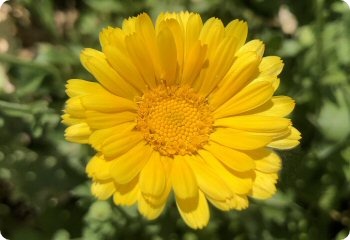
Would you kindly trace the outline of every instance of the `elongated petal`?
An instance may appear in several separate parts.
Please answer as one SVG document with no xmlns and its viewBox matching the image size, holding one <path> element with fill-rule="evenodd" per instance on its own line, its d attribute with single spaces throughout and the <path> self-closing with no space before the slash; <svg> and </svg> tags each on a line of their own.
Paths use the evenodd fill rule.
<svg viewBox="0 0 350 240">
<path fill-rule="evenodd" d="M 214 118 L 220 118 L 230 116 L 242 113 L 258 107 L 262 105 L 270 99 L 274 91 L 271 84 L 272 83 L 260 81 L 262 82 L 257 82 L 253 84 L 249 85 L 243 89 L 233 97 L 214 111 Z"/>
<path fill-rule="evenodd" d="M 211 153 L 219 160 L 228 167 L 236 171 L 240 172 L 249 171 L 255 168 L 254 162 L 252 158 L 248 155 L 240 151 L 232 149 L 216 143 L 215 142 L 211 142 L 203 147 Z"/>
<path fill-rule="evenodd" d="M 131 131 L 135 127 L 136 123 L 134 122 L 129 122 L 121 124 L 110 128 L 100 129 L 102 130 L 96 130 L 90 135 L 89 140 L 89 144 L 91 144 L 96 150 L 100 151 L 104 141 L 108 138 L 112 136 L 116 133 L 120 133 L 121 134 L 125 132 Z"/>
<path fill-rule="evenodd" d="M 256 176 L 253 185 L 251 193 L 251 196 L 254 198 L 261 199 L 265 199 L 269 198 L 273 195 L 275 194 L 276 190 L 276 185 L 275 187 L 278 177 L 279 176 L 275 173 L 263 173 L 259 171 L 256 171 Z"/>
<path fill-rule="evenodd" d="M 181 27 L 179 22 L 175 19 L 167 19 L 158 23 L 157 22 L 158 26 L 156 26 L 156 33 L 160 32 L 165 28 L 167 28 L 171 33 L 175 43 L 176 47 L 176 54 L 178 62 L 178 67 L 181 69 L 184 67 L 184 53 L 185 55 L 184 46 L 185 42 L 184 44 L 185 39 L 183 31 L 184 31 Z M 181 74 L 182 71 L 183 70 L 179 70 Z"/>
<path fill-rule="evenodd" d="M 209 165 L 207 165 L 205 161 L 198 157 L 192 156 L 188 156 L 188 162 L 193 170 L 197 180 L 199 188 L 203 191 L 204 194 L 214 199 L 221 200 L 223 201 L 232 197 L 233 197 L 233 193 L 223 180 L 216 173 Z"/>
<path fill-rule="evenodd" d="M 100 52 L 93 49 L 85 49 L 81 54 L 81 61 L 85 68 L 108 90 L 118 96 L 124 97 L 130 99 L 132 99 L 140 93 L 122 78 L 109 64 L 104 54 Z"/>
<path fill-rule="evenodd" d="M 88 110 L 101 111 L 99 112 L 114 113 L 118 112 L 129 111 L 134 112 L 136 109 L 136 104 L 133 102 L 127 99 L 110 94 L 93 94 L 89 95 L 86 95 L 80 98 L 83 106 Z"/>
<path fill-rule="evenodd" d="M 137 144 L 143 140 L 143 138 L 142 134 L 138 131 L 124 131 L 126 132 L 119 133 L 115 133 L 104 141 L 102 146 L 101 151 L 107 159 L 112 159 L 127 153 L 128 151 L 133 149 Z"/>
<path fill-rule="evenodd" d="M 155 151 L 154 150 L 149 160 L 142 170 L 140 174 L 140 188 L 142 193 L 145 194 L 153 196 L 160 196 L 165 190 L 166 183 L 167 179 L 166 178 L 165 171 L 161 157 L 159 153 Z"/>
<path fill-rule="evenodd" d="M 201 31 L 203 26 L 202 20 L 199 14 L 194 14 L 190 13 L 187 22 L 185 26 L 185 49 L 184 49 L 186 56 L 185 56 L 187 59 L 187 55 L 193 47 L 197 42 Z"/>
<path fill-rule="evenodd" d="M 191 85 L 199 75 L 202 68 L 206 60 L 207 47 L 206 45 L 202 45 L 200 41 L 198 41 L 194 43 L 192 47 L 186 55 L 186 58 L 184 59 L 183 74 L 181 80 L 180 78 L 180 83 L 185 84 Z"/>
<path fill-rule="evenodd" d="M 76 124 L 68 127 L 65 131 L 65 136 L 66 140 L 77 143 L 81 143 L 83 144 L 88 143 L 89 136 L 91 135 L 91 130 L 87 124 L 85 123 L 79 123 L 81 124 Z"/>
<path fill-rule="evenodd" d="M 269 143 L 270 143 L 272 139 L 273 138 L 269 136 L 253 134 L 248 132 L 239 131 L 227 128 L 218 128 L 210 135 L 210 139 L 222 145 L 232 148 L 242 150 L 250 150 L 260 148 L 265 146 Z"/>
<path fill-rule="evenodd" d="M 152 150 L 149 146 L 146 146 L 144 142 L 140 142 L 134 147 L 132 151 L 127 152 L 123 155 L 114 160 L 113 159 L 113 164 L 111 167 L 111 174 L 117 184 L 126 184 L 139 174 L 142 169 L 148 161 L 151 154 Z"/>
<path fill-rule="evenodd" d="M 85 118 L 85 109 L 83 105 L 82 104 L 80 97 L 73 97 L 69 99 L 68 99 L 66 103 L 65 111 L 73 118 Z"/>
<path fill-rule="evenodd" d="M 266 173 L 277 173 L 281 168 L 281 161 L 280 157 L 277 154 L 270 150 L 266 150 L 266 156 L 265 153 L 263 157 L 258 160 L 255 161 L 256 170 Z"/>
<path fill-rule="evenodd" d="M 95 111 L 86 111 L 86 121 L 90 127 L 90 128 L 95 129 L 103 129 L 113 127 L 120 124 L 127 122 L 135 121 L 137 115 L 135 113 L 127 111 L 118 113 L 106 113 Z"/>
<path fill-rule="evenodd" d="M 207 197 L 210 202 L 217 208 L 223 211 L 228 211 L 232 209 L 238 210 L 242 210 L 247 208 L 249 204 L 248 199 L 246 195 L 241 195 L 235 194 L 233 197 L 225 201 L 222 201 L 210 198 L 211 197 Z"/>
<path fill-rule="evenodd" d="M 291 149 L 299 145 L 300 142 L 299 141 L 301 138 L 301 134 L 296 128 L 292 127 L 290 133 L 286 136 L 281 139 L 278 139 L 270 143 L 268 146 L 273 148 L 282 149 L 284 150 Z"/>
<path fill-rule="evenodd" d="M 62 121 L 60 121 L 64 124 L 69 126 L 82 123 L 86 121 L 85 120 L 84 118 L 75 118 L 70 115 L 71 114 L 63 114 L 62 117 Z"/>
<path fill-rule="evenodd" d="M 139 35 L 141 34 L 135 34 L 127 36 L 125 40 L 126 46 L 130 57 L 133 63 L 136 67 L 142 77 L 144 81 L 149 87 L 153 88 L 156 86 L 157 78 L 152 61 L 150 61 L 150 58 L 148 50 L 141 44 L 139 43 L 143 41 L 142 36 Z"/>
<path fill-rule="evenodd" d="M 112 196 L 112 195 L 115 191 L 115 186 L 113 182 L 114 181 L 99 181 L 97 182 L 93 182 L 91 187 L 91 191 L 94 196 L 101 200 L 105 200 Z"/>
<path fill-rule="evenodd" d="M 244 45 L 237 51 L 236 56 L 239 57 L 243 55 L 247 52 L 255 52 L 261 59 L 264 53 L 265 47 L 263 42 L 259 40 L 255 39 L 248 42 Z"/>
<path fill-rule="evenodd" d="M 211 47 L 208 52 L 208 56 L 211 57 L 215 52 L 217 47 L 224 37 L 225 33 L 225 31 L 224 27 L 222 23 L 219 19 L 213 18 L 209 18 L 204 24 L 200 34 L 199 39 L 202 43 Z"/>
<path fill-rule="evenodd" d="M 66 92 L 68 96 L 72 98 L 72 97 L 81 96 L 89 94 L 98 93 L 104 93 L 107 91 L 99 84 L 94 82 L 90 82 L 85 80 L 77 79 L 71 79 L 67 81 L 66 88 Z"/>
<path fill-rule="evenodd" d="M 166 177 L 164 190 L 161 194 L 157 196 L 144 193 L 141 192 L 142 196 L 146 199 L 148 204 L 153 205 L 153 207 L 157 208 L 162 205 L 166 203 L 169 194 L 172 188 L 171 177 L 172 162 L 173 160 L 172 158 L 165 156 L 160 156 L 160 159 L 162 163 L 164 172 L 164 176 Z"/>
<path fill-rule="evenodd" d="M 292 98 L 285 96 L 273 96 L 270 101 L 267 102 L 259 107 L 252 110 L 244 113 L 244 115 L 256 115 L 267 116 L 284 117 L 291 113 L 293 110 L 295 106 L 295 102 Z"/>
<path fill-rule="evenodd" d="M 198 194 L 198 187 L 196 179 L 192 169 L 191 169 L 186 160 L 183 156 L 179 155 L 174 158 L 172 166 L 171 174 L 171 178 L 173 189 L 177 197 L 183 199 L 195 198 Z"/>
<path fill-rule="evenodd" d="M 203 70 L 198 80 L 196 81 L 201 82 L 201 86 L 198 91 L 198 92 L 204 96 L 206 96 L 213 91 L 213 90 L 222 79 L 230 68 L 231 67 L 235 57 L 234 55 L 237 49 L 237 40 L 235 36 L 230 36 L 223 39 L 219 45 L 214 55 L 209 60 L 209 67 Z"/>
<path fill-rule="evenodd" d="M 102 30 L 99 36 L 100 41 L 103 51 L 105 52 L 106 47 L 111 46 L 118 46 L 118 48 L 124 48 L 125 46 L 124 42 L 125 38 L 125 34 L 122 29 L 118 28 L 107 27 Z"/>
<path fill-rule="evenodd" d="M 140 34 L 142 37 L 143 41 L 143 45 L 148 54 L 148 60 L 149 60 L 153 63 L 154 71 L 155 76 L 157 80 L 159 80 L 161 75 L 161 63 L 159 57 L 159 50 L 157 47 L 157 42 L 155 30 L 153 23 L 150 17 L 150 16 L 145 13 L 142 13 L 137 17 L 135 25 L 135 32 Z"/>
<path fill-rule="evenodd" d="M 230 70 L 227 74 L 219 84 L 219 87 L 216 92 L 214 92 L 210 98 L 210 104 L 215 108 L 221 105 L 233 96 L 238 92 L 256 77 L 258 73 L 258 66 L 260 59 L 255 52 L 247 52 L 236 59 Z"/>
<path fill-rule="evenodd" d="M 138 196 L 140 193 L 138 181 L 138 176 L 136 176 L 136 177 L 129 182 L 128 182 L 124 184 L 119 184 L 115 183 L 116 189 L 116 190 L 113 196 L 113 200 L 116 205 L 121 205 L 130 206 L 136 203 L 138 198 Z"/>
<path fill-rule="evenodd" d="M 274 56 L 269 56 L 263 58 L 259 67 L 260 73 L 261 76 L 266 75 L 278 76 L 281 72 L 283 68 L 284 65 L 283 62 L 280 57 Z"/>
<path fill-rule="evenodd" d="M 248 26 L 246 22 L 242 21 L 236 19 L 227 24 L 227 25 L 225 28 L 225 36 L 234 36 L 237 40 L 237 47 L 240 48 L 243 46 L 246 40 L 248 33 Z"/>
<path fill-rule="evenodd" d="M 159 205 L 155 205 L 151 203 L 145 198 L 143 194 L 139 194 L 138 197 L 138 209 L 141 214 L 149 220 L 152 220 L 157 218 L 162 212 L 166 204 L 165 203 L 165 202 Z"/>
<path fill-rule="evenodd" d="M 199 150 L 199 153 L 202 158 L 216 173 L 216 175 L 223 179 L 230 189 L 233 192 L 237 194 L 247 194 L 250 190 L 252 186 L 252 180 L 255 176 L 253 170 L 244 174 L 236 172 L 234 172 L 225 167 L 222 163 L 206 150 Z"/>
<path fill-rule="evenodd" d="M 261 132 L 265 133 L 274 132 L 284 132 L 290 126 L 291 122 L 289 119 L 282 118 L 278 117 L 262 116 L 236 116 L 233 117 L 218 119 L 214 122 L 214 126 L 228 127 L 241 130 L 255 132 Z"/>
<path fill-rule="evenodd" d="M 99 181 L 103 180 L 107 180 L 111 178 L 110 169 L 112 162 L 113 161 L 106 161 L 101 154 L 97 154 L 92 158 L 91 158 L 86 167 L 86 171 L 89 177 L 90 177 L 94 180 L 99 180 Z"/>
<path fill-rule="evenodd" d="M 182 218 L 185 222 L 188 225 L 192 228 L 196 229 L 200 229 L 207 225 L 209 221 L 210 215 L 207 201 L 204 195 L 200 190 L 199 194 L 195 197 L 189 199 L 185 199 L 179 198 L 176 195 L 176 203 L 179 211 Z"/>
<path fill-rule="evenodd" d="M 147 86 L 139 72 L 137 68 L 131 60 L 128 54 L 127 49 L 121 47 L 117 45 L 113 45 L 111 46 L 107 46 L 104 48 L 104 52 L 110 65 L 118 72 L 123 79 L 132 85 L 132 86 L 141 91 L 145 91 L 147 87 Z"/>
<path fill-rule="evenodd" d="M 273 75 L 264 75 L 260 76 L 260 75 L 254 79 L 250 84 L 253 84 L 259 82 L 269 82 L 271 85 L 273 89 L 273 91 L 276 91 L 280 83 L 280 79 Z"/>
<path fill-rule="evenodd" d="M 175 40 L 171 31 L 167 28 L 162 29 L 157 36 L 157 44 L 159 49 L 160 63 L 162 68 L 162 72 L 161 79 L 166 81 L 166 83 L 170 85 L 174 83 L 177 77 L 177 63 L 178 65 L 177 58 L 177 53 Z"/>
</svg>

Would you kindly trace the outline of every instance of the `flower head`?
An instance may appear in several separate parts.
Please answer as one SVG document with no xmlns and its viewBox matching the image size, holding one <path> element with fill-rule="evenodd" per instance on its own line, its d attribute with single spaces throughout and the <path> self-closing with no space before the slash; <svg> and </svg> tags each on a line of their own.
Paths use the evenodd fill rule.
<svg viewBox="0 0 350 240">
<path fill-rule="evenodd" d="M 279 84 L 279 75 L 283 67 L 281 59 L 275 56 L 263 57 L 264 45 L 258 39 L 246 43 L 247 23 L 235 19 L 225 27 L 219 19 L 211 18 L 204 23 L 198 14 L 185 12 L 160 14 L 154 24 L 146 13 L 125 20 L 121 28 L 105 28 L 100 35 L 102 50 L 85 49 L 81 55 L 81 62 L 98 82 L 74 79 L 68 81 L 67 88 L 68 99 L 62 121 L 69 126 L 66 130 L 66 139 L 73 142 L 90 144 L 97 152 L 87 165 L 86 172 L 93 179 L 92 192 L 98 199 L 106 199 L 112 196 L 116 205 L 131 205 L 137 203 L 140 213 L 150 220 L 158 217 L 163 210 L 170 192 L 174 192 L 177 207 L 184 221 L 192 228 L 201 228 L 208 224 L 209 216 L 208 201 L 217 208 L 225 211 L 233 209 L 240 210 L 248 207 L 248 197 L 263 199 L 271 197 L 275 192 L 281 161 L 273 149 L 291 149 L 299 144 L 300 134 L 286 117 L 293 109 L 295 104 L 290 97 L 273 95 Z"/>
</svg>

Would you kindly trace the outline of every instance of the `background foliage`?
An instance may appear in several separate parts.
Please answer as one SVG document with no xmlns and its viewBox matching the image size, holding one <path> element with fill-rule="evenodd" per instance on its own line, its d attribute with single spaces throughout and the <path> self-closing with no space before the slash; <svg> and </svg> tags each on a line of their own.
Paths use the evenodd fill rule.
<svg viewBox="0 0 350 240">
<path fill-rule="evenodd" d="M 59 240 L 150 239 L 154 240 L 183 239 L 188 240 L 209 239 L 341 239 L 346 236 L 350 227 L 350 72 L 350 9 L 341 0 L 311 0 L 307 1 L 281 0 L 178 0 L 174 1 L 140 0 L 120 1 L 108 0 L 11 0 L 0 9 L 0 229 L 3 235 L 12 240 Z M 89 193 L 89 182 L 84 172 L 84 168 L 92 152 L 88 147 L 66 142 L 63 137 L 64 126 L 59 122 L 66 97 L 63 86 L 68 78 L 92 79 L 79 63 L 79 53 L 85 47 L 99 48 L 98 33 L 105 25 L 119 26 L 123 18 L 145 11 L 155 17 L 160 11 L 187 10 L 200 12 L 204 19 L 214 16 L 219 17 L 226 23 L 235 18 L 246 19 L 249 24 L 249 39 L 260 38 L 267 44 L 267 54 L 280 56 L 286 61 L 279 93 L 291 96 L 296 99 L 297 106 L 292 118 L 303 137 L 301 146 L 293 151 L 281 152 L 284 167 L 281 173 L 278 194 L 268 201 L 252 201 L 249 208 L 241 212 L 234 211 L 223 213 L 213 209 L 209 227 L 195 232 L 184 225 L 172 201 L 170 201 L 165 212 L 157 221 L 147 221 L 138 214 L 136 208 L 120 208 L 113 205 L 111 201 L 98 202 Z"/>
</svg>

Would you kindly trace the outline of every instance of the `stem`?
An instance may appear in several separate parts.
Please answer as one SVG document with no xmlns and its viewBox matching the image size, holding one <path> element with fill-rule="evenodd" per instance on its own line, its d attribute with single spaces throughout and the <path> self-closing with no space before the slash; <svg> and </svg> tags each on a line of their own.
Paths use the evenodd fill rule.
<svg viewBox="0 0 350 240">
<path fill-rule="evenodd" d="M 41 71 L 47 72 L 49 74 L 54 77 L 55 80 L 59 80 L 60 79 L 60 75 L 57 69 L 51 65 L 47 65 L 41 64 L 31 61 L 25 60 L 12 56 L 8 54 L 0 54 L 0 62 L 4 62 L 31 68 L 37 69 Z"/>
<path fill-rule="evenodd" d="M 21 104 L 8 102 L 0 100 L 0 108 L 3 109 L 7 109 L 19 111 L 28 113 L 32 114 L 31 109 L 29 106 Z"/>
</svg>

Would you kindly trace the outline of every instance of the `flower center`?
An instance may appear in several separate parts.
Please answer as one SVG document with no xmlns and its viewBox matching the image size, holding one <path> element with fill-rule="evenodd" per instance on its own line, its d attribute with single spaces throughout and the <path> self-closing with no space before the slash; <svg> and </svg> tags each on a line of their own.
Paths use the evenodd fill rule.
<svg viewBox="0 0 350 240">
<path fill-rule="evenodd" d="M 193 89 L 185 86 L 180 87 L 174 86 L 166 86 L 162 85 L 144 94 L 138 104 L 137 129 L 142 132 L 146 141 L 152 145 L 154 149 L 158 151 L 163 155 L 172 156 L 177 154 L 182 155 L 194 153 L 208 141 L 209 135 L 212 131 L 212 127 L 213 119 L 206 99 L 197 94 Z"/>
</svg>

